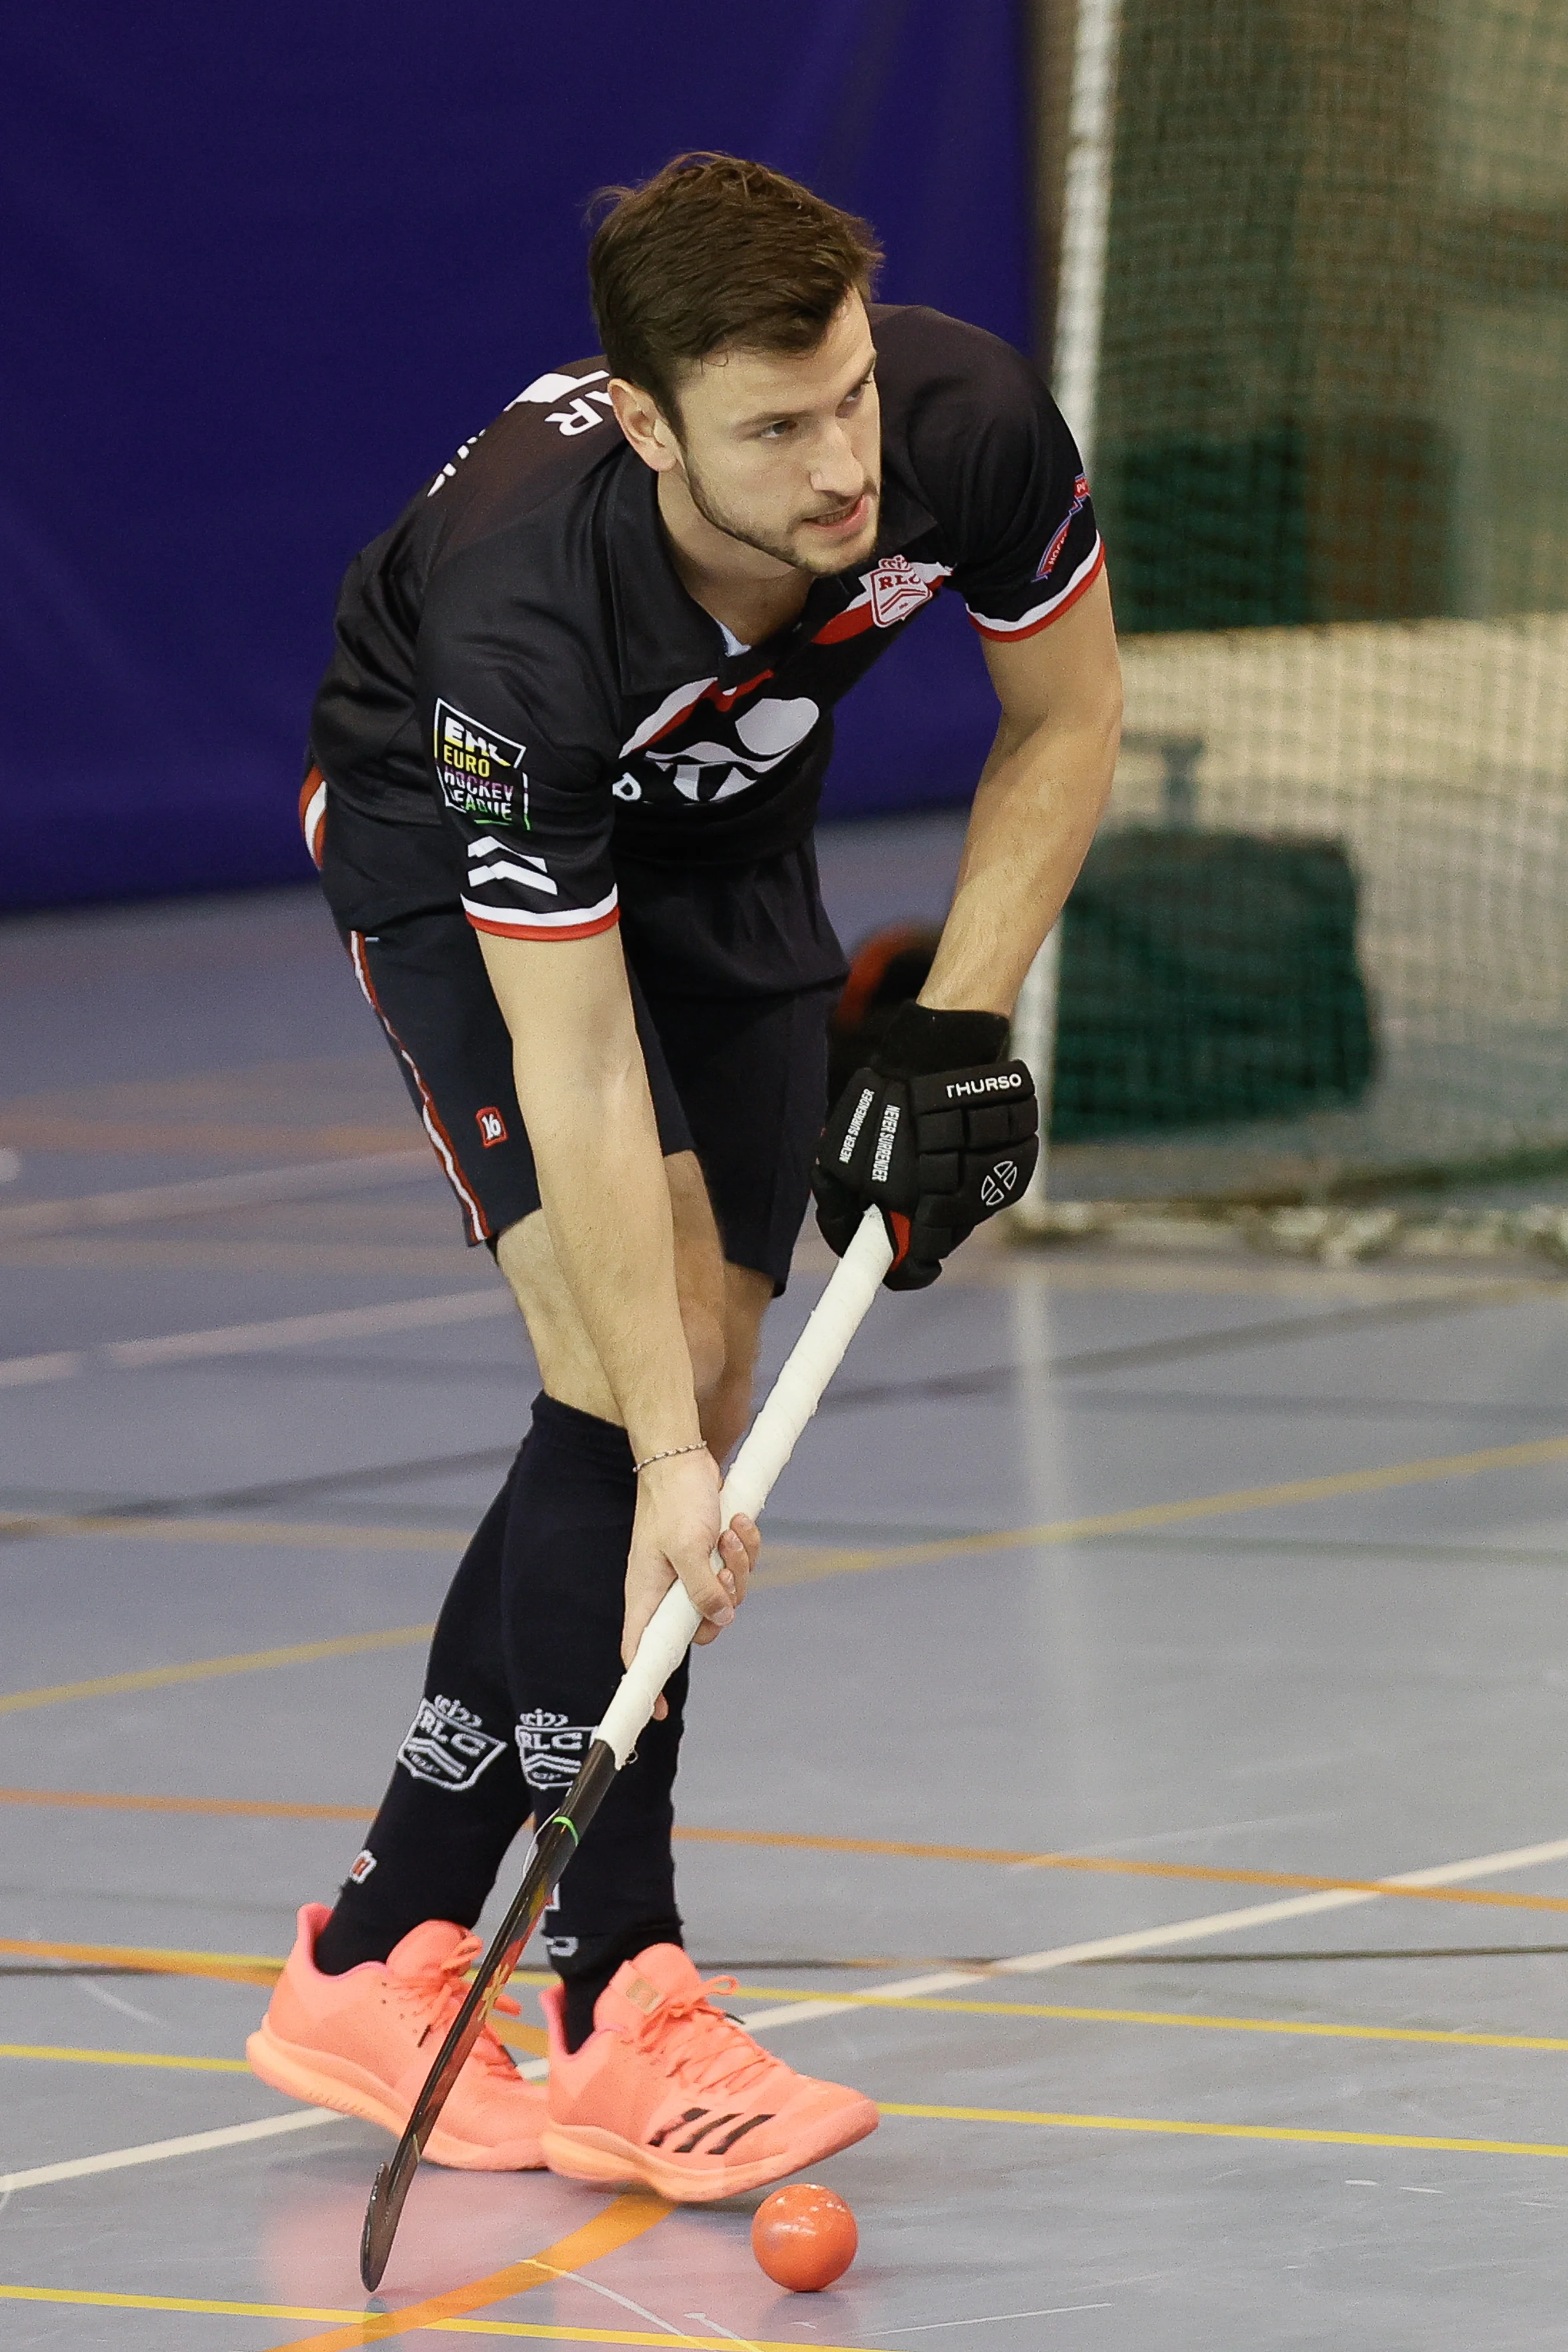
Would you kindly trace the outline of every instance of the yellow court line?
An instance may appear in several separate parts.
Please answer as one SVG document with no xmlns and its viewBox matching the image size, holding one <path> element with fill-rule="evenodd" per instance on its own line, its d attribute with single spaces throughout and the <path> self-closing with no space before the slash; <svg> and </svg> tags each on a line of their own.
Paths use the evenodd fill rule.
<svg viewBox="0 0 1568 2352">
<path fill-rule="evenodd" d="M 962 1253 L 945 1261 L 944 1279 L 957 1287 L 1034 1288 L 1166 1294 L 1204 1293 L 1383 1300 L 1479 1297 L 1490 1305 L 1497 1292 L 1563 1295 L 1562 1276 L 1542 1265 L 1539 1274 L 1501 1275 L 1475 1259 L 1438 1260 L 1437 1271 L 1416 1260 L 1385 1257 L 1341 1265 L 1258 1252 L 1237 1234 L 1195 1220 L 1189 1229 L 1193 1251 L 1176 1255 L 1117 1249 L 1113 1255 L 1080 1256 L 1071 1244 L 1061 1255 L 1051 1244 L 1012 1244 L 990 1224 L 977 1229 Z M 791 1273 L 802 1280 L 825 1280 L 838 1262 L 810 1225 L 798 1243 Z"/>
<path fill-rule="evenodd" d="M 1134 2009 L 833 1993 L 834 2003 L 873 2009 L 1085 2023 L 1112 2023 L 1343 2040 L 1551 2053 L 1568 2052 L 1568 2038 L 1461 2030 L 1398 2028 L 1191 2012 L 1150 2011 Z M 249 2072 L 245 2061 L 67 2046 L 0 2042 L 0 2058 L 246 2074 Z M 492 2025 L 502 2042 L 538 2057 L 548 2053 L 548 2037 L 542 2030 L 504 2018 Z M 743 1997 L 808 2003 L 822 1998 L 820 1992 L 741 1983 L 737 1989 Z"/>
<path fill-rule="evenodd" d="M 1359 1471 L 1292 1481 L 1015 1529 L 946 1538 L 914 1546 L 805 1552 L 773 1580 L 780 1584 L 868 1570 L 912 1567 L 1014 1549 L 1029 1549 L 1289 1505 L 1375 1492 L 1505 1468 L 1522 1468 L 1568 1460 L 1567 1435 Z M 434 1630 L 426 1626 L 232 1656 L 0 1696 L 0 1714 L 74 1699 L 119 1694 L 422 1642 Z M 137 1534 L 159 1532 L 149 1521 L 25 1519 L 7 1514 L 0 1525 L 14 1531 Z M 308 1529 L 310 1540 L 348 1539 L 359 1547 L 388 1540 L 427 1549 L 457 1548 L 455 1537 L 444 1545 L 418 1530 Z M 188 1536 L 193 1528 L 233 1534 L 235 1540 L 258 1539 L 255 1527 L 243 1523 L 174 1521 L 167 1523 Z M 273 1523 L 265 1539 L 300 1541 L 303 1532 Z"/>
<path fill-rule="evenodd" d="M 234 1675 L 407 1646 L 428 1641 L 434 1630 L 431 1623 L 227 1656 L 0 1695 L 0 1715 L 67 1701 L 169 1686 Z"/>
<path fill-rule="evenodd" d="M 1324 1475 L 1016 1528 L 945 1537 L 908 1546 L 821 1549 L 773 1546 L 787 1556 L 770 1571 L 763 1568 L 754 1580 L 760 1590 L 872 1570 L 910 1568 L 1012 1549 L 1040 1548 L 1270 1508 L 1382 1491 L 1503 1469 L 1540 1466 L 1568 1459 L 1568 1435 L 1357 1471 Z M 18 1535 L 101 1535 L 140 1539 L 225 1541 L 322 1548 L 461 1550 L 469 1538 L 456 1531 L 246 1520 L 21 1515 L 0 1513 L 0 1531 Z M 125 1687 L 113 1681 L 0 1697 L 0 1709 Z M 220 1661 L 193 1668 L 169 1670 L 167 1679 L 180 1679 L 255 1664 L 290 1663 L 298 1654 L 283 1651 L 235 1664 Z"/>
<path fill-rule="evenodd" d="M 785 2341 L 747 2337 L 695 2336 L 677 2332 L 625 2330 L 462 2318 L 423 2322 L 426 2331 L 533 2340 L 630 2347 L 664 2347 L 670 2352 L 733 2352 L 737 2341 L 746 2352 L 801 2352 L 802 2338 Z M 278 2305 L 116 2294 L 98 2291 L 38 2288 L 0 2284 L 0 2299 L 89 2307 L 147 2310 L 177 2315 L 242 2316 L 298 2320 L 355 2321 L 361 2315 L 338 2310 Z M 812 2352 L 876 2352 L 862 2343 L 850 2347 L 818 2344 L 812 2338 Z M 282 2347 L 277 2352 L 295 2352 L 295 2347 Z"/>
<path fill-rule="evenodd" d="M 32 1538 L 99 1537 L 141 1541 L 223 1543 L 247 1546 L 359 1550 L 376 1549 L 461 1554 L 471 1541 L 471 1530 L 294 1520 L 277 1522 L 216 1516 L 0 1512 L 0 1535 Z M 768 1551 L 778 1566 L 757 1579 L 759 1583 L 800 1581 L 800 1570 L 815 1576 L 820 1560 L 837 1557 L 832 1551 L 790 1539 L 771 1538 Z"/>
<path fill-rule="evenodd" d="M 674 1829 L 676 1839 L 956 1862 L 1191 1880 L 1319 1891 L 1357 1891 L 1400 1898 L 1568 1913 L 1568 1898 L 1488 1890 L 1415 1887 L 1383 1881 L 1066 1853 L 985 1849 L 822 1836 L 816 1834 L 687 1827 Z"/>
<path fill-rule="evenodd" d="M 139 2053 L 65 2046 L 0 2043 L 0 2058 L 68 2062 L 160 2069 L 249 2074 L 246 2062 L 231 2059 Z"/>
<path fill-rule="evenodd" d="M 631 2346 L 664 2345 L 695 2352 L 727 2352 L 736 2339 L 468 2320 L 459 2315 L 507 2298 L 585 2263 L 651 2228 L 670 2209 L 651 2200 L 622 2197 L 594 2222 L 541 2254 L 449 2295 L 377 2316 L 293 2307 L 0 2285 L 0 2298 L 222 2315 L 341 2320 L 348 2326 L 277 2347 L 275 2352 L 353 2352 L 354 2347 L 419 2329 Z M 1386 2134 L 1264 2125 L 1238 2125 L 1176 2119 L 908 2104 L 881 2103 L 884 2116 L 1308 2145 L 1565 2158 L 1568 2146 L 1432 2135 Z M 620 2236 L 605 2230 L 623 2207 L 643 2207 Z M 787 2352 L 784 2345 L 753 2341 L 753 2352 Z M 823 2347 L 817 2352 L 851 2352 L 851 2347 Z M 602 2231 L 606 2241 L 584 2247 Z"/>
<path fill-rule="evenodd" d="M 1160 2118 L 1101 2116 L 878 2102 L 883 2116 L 1038 2126 L 1423 2150 L 1568 2158 L 1568 2145 L 1428 2136 L 1396 2135 L 1257 2125 L 1236 2125 Z"/>
<path fill-rule="evenodd" d="M 1399 1899 L 1568 1914 L 1568 1897 L 1484 1889 L 1413 1886 L 1382 1880 L 1025 1850 L 999 1849 L 678 1824 L 672 1833 L 677 1841 L 1051 1870 L 1315 1891 L 1356 1891 Z M 373 1818 L 373 1807 L 0 1787 L 0 1804 L 227 1817 L 363 1822 Z"/>
<path fill-rule="evenodd" d="M 412 1279 L 453 1273 L 453 1250 L 446 1244 L 378 1244 L 281 1240 L 157 1239 L 137 1234 L 73 1232 L 8 1236 L 0 1227 L 0 1265 L 34 1271 L 147 1270 L 278 1272 L 284 1274 L 396 1274 Z M 272 1202 L 255 1204 L 270 1212 Z M 292 1212 L 294 1202 L 278 1205 Z"/>
<path fill-rule="evenodd" d="M 268 1986 L 275 1984 L 286 1963 L 283 1958 L 272 1956 L 196 1951 L 168 1948 L 143 1948 L 34 1939 L 0 1938 L 0 1956 L 124 1969 L 149 1973 L 208 1978 Z"/>
<path fill-rule="evenodd" d="M 1125 2009 L 967 2000 L 835 1992 L 829 1996 L 836 2005 L 1089 2022 L 1112 2022 L 1366 2041 L 1380 2041 L 1537 2051 L 1568 2051 L 1568 2037 L 1529 2036 L 1442 2029 L 1404 2029 L 1186 2012 L 1161 2012 Z M 745 1997 L 810 2002 L 823 1999 L 822 1992 L 745 1984 L 737 1988 Z"/>
<path fill-rule="evenodd" d="M 287 1962 L 282 1957 L 67 1942 L 41 1939 L 0 1938 L 0 1956 L 124 1969 L 130 1971 L 196 1977 L 271 1986 L 281 1974 Z M 553 1970 L 516 1969 L 508 1982 L 543 1987 L 557 1981 Z"/>
<path fill-rule="evenodd" d="M 408 1149 L 407 1129 L 370 1124 L 286 1128 L 257 1122 L 183 1121 L 178 1118 L 114 1121 L 8 1111 L 0 1115 L 0 1143 L 23 1151 L 62 1150 L 88 1152 L 221 1155 L 230 1153 L 275 1159 L 280 1144 L 298 1151 L 298 1165 L 341 1157 L 402 1156 Z"/>
<path fill-rule="evenodd" d="M 1520 1303 L 1539 1297 L 1563 1297 L 1563 1277 L 1553 1274 L 1498 1277 L 1481 1273 L 1424 1273 L 1383 1262 L 1376 1271 L 1364 1263 L 1345 1266 L 1281 1259 L 1228 1264 L 1217 1257 L 1161 1262 L 1135 1258 L 1009 1262 L 994 1258 L 983 1265 L 967 1256 L 948 1261 L 946 1276 L 960 1285 L 1012 1288 L 1020 1274 L 1028 1286 L 1082 1292 L 1108 1290 L 1153 1295 L 1239 1295 L 1255 1297 L 1291 1297 L 1341 1299 L 1370 1305 L 1428 1299 L 1495 1306 Z M 1312 1318 L 1304 1318 L 1303 1334 L 1314 1335 Z"/>
<path fill-rule="evenodd" d="M 372 1805 L 338 1805 L 107 1792 L 0 1788 L 0 1804 L 125 1811 L 273 1819 L 299 1819 L 362 1822 L 374 1817 Z"/>
<path fill-rule="evenodd" d="M 141 1541 L 225 1543 L 242 1546 L 359 1550 L 374 1549 L 445 1554 L 464 1552 L 471 1539 L 471 1530 L 294 1520 L 277 1522 L 224 1517 L 0 1512 L 0 1535 L 33 1538 L 97 1537 Z M 755 1579 L 759 1584 L 797 1582 L 822 1572 L 819 1563 L 838 1557 L 831 1549 L 773 1538 L 768 1548 L 775 1567 Z"/>
<path fill-rule="evenodd" d="M 530 2257 L 463 2287 L 437 2294 L 392 2313 L 352 2315 L 350 2324 L 276 2347 L 274 2352 L 354 2352 L 354 2347 L 460 2319 L 583 2267 L 647 2233 L 673 2210 L 661 2199 L 639 2192 L 621 2194 L 580 2228 Z"/>
<path fill-rule="evenodd" d="M 823 1555 L 823 1564 L 810 1572 L 825 1575 L 874 1569 L 915 1566 L 1011 1549 L 1032 1548 L 1273 1507 L 1381 1491 L 1500 1469 L 1537 1466 L 1568 1459 L 1568 1435 L 1438 1457 L 1427 1457 L 1377 1468 L 1295 1480 L 1014 1529 L 945 1538 L 916 1545 L 883 1549 L 845 1549 Z"/>
<path fill-rule="evenodd" d="M 549 2039 L 545 2029 L 530 2026 L 508 2018 L 492 2016 L 491 2029 L 501 2042 L 509 2048 L 524 2052 L 531 2056 L 545 2057 L 549 2051 Z M 508 1981 L 519 1981 L 515 1977 Z"/>
<path fill-rule="evenodd" d="M 0 1512 L 0 1534 L 35 1538 L 95 1537 L 168 1542 L 188 1541 L 291 1548 L 463 1552 L 471 1538 L 466 1531 L 299 1521 L 271 1522 L 216 1517 L 168 1517 Z"/>
</svg>

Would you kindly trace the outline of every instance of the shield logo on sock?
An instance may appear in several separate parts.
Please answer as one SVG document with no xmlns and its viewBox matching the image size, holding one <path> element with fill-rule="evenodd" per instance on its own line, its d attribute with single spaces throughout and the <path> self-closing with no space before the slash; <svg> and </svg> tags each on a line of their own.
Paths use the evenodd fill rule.
<svg viewBox="0 0 1568 2352">
<path fill-rule="evenodd" d="M 520 1716 L 515 1731 L 525 1780 L 530 1789 L 540 1794 L 554 1794 L 570 1788 L 587 1755 L 594 1727 L 570 1725 L 565 1715 L 539 1709 Z"/>
<path fill-rule="evenodd" d="M 421 1701 L 411 1728 L 398 1753 L 398 1760 L 413 1778 L 453 1793 L 462 1793 L 474 1787 L 481 1774 L 504 1749 L 505 1742 L 484 1732 L 481 1717 L 453 1698 L 436 1694 Z"/>
</svg>

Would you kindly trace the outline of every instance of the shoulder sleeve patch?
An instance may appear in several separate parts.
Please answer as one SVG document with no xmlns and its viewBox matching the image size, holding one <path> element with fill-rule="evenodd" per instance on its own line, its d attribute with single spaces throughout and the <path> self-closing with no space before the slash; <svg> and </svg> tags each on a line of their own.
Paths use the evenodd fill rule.
<svg viewBox="0 0 1568 2352">
<path fill-rule="evenodd" d="M 484 821 L 528 826 L 528 779 L 522 763 L 526 747 L 440 698 L 434 707 L 432 757 L 443 801 L 449 810 Z"/>
</svg>

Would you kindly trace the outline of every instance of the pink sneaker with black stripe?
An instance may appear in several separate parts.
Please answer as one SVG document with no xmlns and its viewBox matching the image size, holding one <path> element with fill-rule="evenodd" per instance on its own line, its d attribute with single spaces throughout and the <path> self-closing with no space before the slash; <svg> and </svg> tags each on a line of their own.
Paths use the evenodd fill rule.
<svg viewBox="0 0 1568 2352">
<path fill-rule="evenodd" d="M 606 2186 L 642 2182 L 674 2202 L 704 2202 L 766 2185 L 853 2144 L 875 2128 L 880 2117 L 874 2103 L 853 2090 L 799 2074 L 761 2046 L 736 2022 L 710 2004 L 708 1992 L 731 1989 L 729 1979 L 705 1984 L 684 1949 L 667 1944 L 652 1947 L 622 1967 L 595 2005 L 594 2031 L 575 2054 L 567 2052 L 563 2030 L 564 1990 L 554 1986 L 541 1995 L 549 2041 L 549 2117 L 538 2142 L 547 2164 L 558 2174 Z"/>
<path fill-rule="evenodd" d="M 297 1939 L 262 2024 L 246 2043 L 250 2068 L 268 2085 L 290 2096 L 371 2122 L 401 2136 L 434 2057 L 467 1991 L 467 1975 L 482 1949 L 477 1937 L 453 1922 L 427 1920 L 402 1938 L 385 1963 L 366 1961 L 339 1976 L 325 1976 L 314 1965 L 314 1944 L 329 1914 L 326 1906 L 307 1906 L 298 1913 Z M 546 2109 L 543 2087 L 522 2077 L 492 2031 L 485 2029 L 459 2074 L 425 2147 L 426 2158 L 440 2165 L 476 2170 L 542 2169 L 538 2136 Z M 517 2003 L 504 1998 L 497 2006 L 516 2015 Z"/>
</svg>

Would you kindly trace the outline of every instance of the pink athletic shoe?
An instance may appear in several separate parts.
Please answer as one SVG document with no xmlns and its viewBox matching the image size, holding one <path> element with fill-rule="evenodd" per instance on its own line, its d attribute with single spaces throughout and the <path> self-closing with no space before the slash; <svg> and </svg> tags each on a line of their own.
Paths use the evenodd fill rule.
<svg viewBox="0 0 1568 2352">
<path fill-rule="evenodd" d="M 250 2067 L 269 2086 L 305 2102 L 372 2121 L 399 2136 L 466 1990 L 465 1975 L 481 1950 L 478 1938 L 449 1921 L 425 1921 L 398 1943 L 386 1963 L 366 1962 L 333 1978 L 318 1971 L 313 1959 L 315 1939 L 329 1915 L 326 1906 L 311 1905 L 298 1913 L 297 1939 L 263 2022 L 246 2045 Z M 548 2113 L 544 2087 L 522 2079 L 505 2048 L 486 2028 L 459 2074 L 427 2144 L 426 2158 L 444 2166 L 488 2171 L 543 2168 L 539 2133 Z M 517 2003 L 504 2000 L 500 2006 L 515 2014 Z"/>
<path fill-rule="evenodd" d="M 668 1944 L 650 1948 L 621 1968 L 596 2004 L 594 2031 L 575 2054 L 567 2053 L 563 2031 L 564 1990 L 553 1986 L 541 1995 L 549 2040 L 549 2116 L 539 2138 L 544 2158 L 555 2173 L 608 2186 L 641 2181 L 674 2202 L 705 2202 L 771 2182 L 863 2138 L 880 2121 L 876 2105 L 852 2089 L 801 2075 L 758 2044 L 740 2026 L 710 2005 L 707 1991 L 730 1989 L 729 1979 L 705 1986 L 685 1951 Z"/>
</svg>

